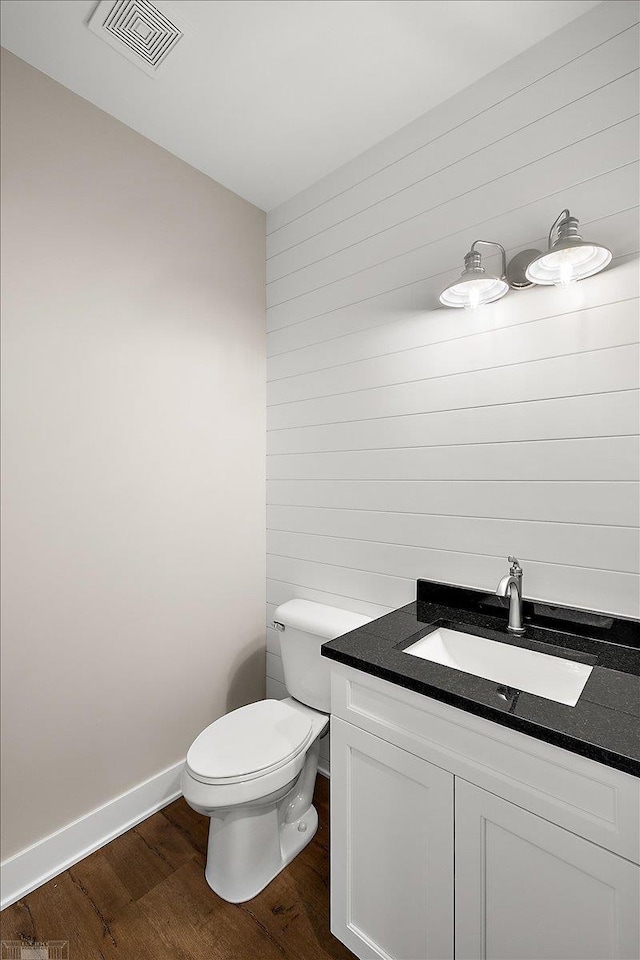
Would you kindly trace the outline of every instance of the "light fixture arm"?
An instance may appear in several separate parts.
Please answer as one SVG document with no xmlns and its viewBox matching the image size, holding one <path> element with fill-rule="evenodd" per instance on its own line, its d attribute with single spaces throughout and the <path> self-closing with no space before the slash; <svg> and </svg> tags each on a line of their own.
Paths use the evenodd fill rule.
<svg viewBox="0 0 640 960">
<path fill-rule="evenodd" d="M 475 240 L 470 249 L 470 253 L 476 253 L 475 248 L 478 244 L 486 245 L 498 248 L 501 250 L 502 264 L 501 278 L 505 278 L 507 273 L 506 258 L 506 252 L 504 247 L 499 243 L 493 241 Z"/>
<path fill-rule="evenodd" d="M 554 231 L 565 218 L 571 218 L 570 210 L 566 207 L 558 216 L 552 225 L 548 237 L 548 249 L 551 250 L 553 241 L 552 240 Z"/>
</svg>

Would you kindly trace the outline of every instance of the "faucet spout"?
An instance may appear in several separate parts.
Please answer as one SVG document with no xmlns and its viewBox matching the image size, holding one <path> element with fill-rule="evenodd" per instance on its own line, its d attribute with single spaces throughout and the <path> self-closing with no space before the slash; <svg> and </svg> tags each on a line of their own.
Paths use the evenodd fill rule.
<svg viewBox="0 0 640 960">
<path fill-rule="evenodd" d="M 519 634 L 525 633 L 525 629 L 522 624 L 523 615 L 522 610 L 522 586 L 523 572 L 517 558 L 509 556 L 509 561 L 512 565 L 509 573 L 501 579 L 496 589 L 496 595 L 504 597 L 509 596 L 509 611 L 508 632 Z"/>
<path fill-rule="evenodd" d="M 509 574 L 502 577 L 496 589 L 496 593 L 498 596 L 505 597 L 509 594 L 510 587 L 512 583 L 516 582 L 513 577 Z"/>
</svg>

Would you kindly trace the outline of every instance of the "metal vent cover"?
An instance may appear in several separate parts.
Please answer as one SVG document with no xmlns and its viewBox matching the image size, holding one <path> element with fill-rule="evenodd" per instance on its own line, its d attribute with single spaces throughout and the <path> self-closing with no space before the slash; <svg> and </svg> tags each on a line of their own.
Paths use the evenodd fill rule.
<svg viewBox="0 0 640 960">
<path fill-rule="evenodd" d="M 162 9 L 147 0 L 101 0 L 96 7 L 88 23 L 89 29 L 128 59 L 151 76 L 155 76 L 158 69 L 184 35 L 182 27 L 164 3 Z"/>
</svg>

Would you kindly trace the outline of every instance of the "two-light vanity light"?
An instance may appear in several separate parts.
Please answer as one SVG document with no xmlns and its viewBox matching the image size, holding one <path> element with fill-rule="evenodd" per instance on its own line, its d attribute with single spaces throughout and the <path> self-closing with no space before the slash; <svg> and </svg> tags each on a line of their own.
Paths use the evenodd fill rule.
<svg viewBox="0 0 640 960">
<path fill-rule="evenodd" d="M 471 309 L 500 299 L 511 289 L 524 289 L 537 284 L 566 287 L 575 282 L 593 275 L 606 267 L 612 259 L 612 252 L 602 245 L 583 241 L 578 232 L 578 220 L 565 208 L 554 223 L 549 233 L 547 251 L 543 253 L 537 250 L 525 250 L 516 255 L 507 266 L 505 249 L 501 244 L 490 241 L 476 240 L 464 259 L 465 267 L 459 279 L 447 287 L 440 296 L 440 302 L 445 306 Z M 482 255 L 475 249 L 479 244 L 499 248 L 502 256 L 502 270 L 500 275 L 487 273 L 482 264 Z"/>
</svg>

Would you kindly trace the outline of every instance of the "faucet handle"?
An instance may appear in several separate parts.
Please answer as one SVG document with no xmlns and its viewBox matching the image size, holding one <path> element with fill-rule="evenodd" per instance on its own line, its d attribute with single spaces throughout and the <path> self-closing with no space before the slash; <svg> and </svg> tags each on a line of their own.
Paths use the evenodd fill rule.
<svg viewBox="0 0 640 960">
<path fill-rule="evenodd" d="M 522 574 L 522 569 L 516 556 L 508 556 L 508 562 L 512 564 L 512 573 L 517 574 Z"/>
</svg>

